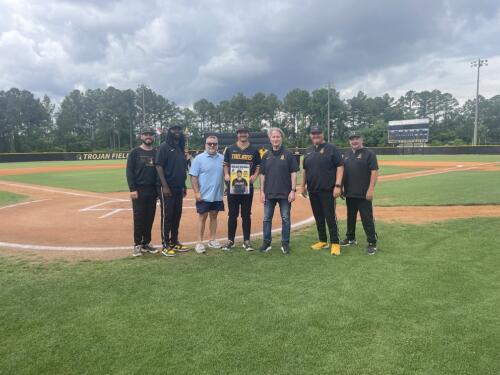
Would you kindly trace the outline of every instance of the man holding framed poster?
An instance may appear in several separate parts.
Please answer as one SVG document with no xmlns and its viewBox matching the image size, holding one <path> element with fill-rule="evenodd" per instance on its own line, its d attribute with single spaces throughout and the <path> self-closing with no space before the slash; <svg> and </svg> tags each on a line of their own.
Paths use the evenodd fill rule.
<svg viewBox="0 0 500 375">
<path fill-rule="evenodd" d="M 227 187 L 228 219 L 228 241 L 223 245 L 223 249 L 228 251 L 235 247 L 235 237 L 237 226 L 237 219 L 241 212 L 243 235 L 243 248 L 247 251 L 253 250 L 250 240 L 251 224 L 251 210 L 254 191 L 253 184 L 259 174 L 261 159 L 258 149 L 252 146 L 249 141 L 250 135 L 249 130 L 244 126 L 239 126 L 236 132 L 237 142 L 224 150 L 224 174 Z"/>
</svg>

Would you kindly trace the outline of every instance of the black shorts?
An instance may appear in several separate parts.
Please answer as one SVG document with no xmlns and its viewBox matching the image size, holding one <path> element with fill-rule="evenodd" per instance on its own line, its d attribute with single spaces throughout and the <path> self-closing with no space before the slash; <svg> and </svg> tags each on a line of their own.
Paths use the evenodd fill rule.
<svg viewBox="0 0 500 375">
<path fill-rule="evenodd" d="M 208 201 L 202 201 L 200 202 L 196 202 L 196 209 L 198 214 L 203 214 L 212 211 L 224 211 L 224 202 L 222 201 L 206 202 Z"/>
</svg>

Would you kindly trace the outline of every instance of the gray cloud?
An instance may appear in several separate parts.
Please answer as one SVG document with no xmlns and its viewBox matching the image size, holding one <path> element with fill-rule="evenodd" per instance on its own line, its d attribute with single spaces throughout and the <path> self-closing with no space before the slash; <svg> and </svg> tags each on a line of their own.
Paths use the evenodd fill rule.
<svg viewBox="0 0 500 375">
<path fill-rule="evenodd" d="M 280 95 L 295 87 L 314 89 L 332 80 L 345 96 L 353 95 L 360 89 L 374 96 L 387 92 L 398 95 L 409 89 L 439 89 L 452 92 L 461 99 L 472 97 L 475 76 L 468 65 L 469 60 L 481 56 L 495 62 L 500 60 L 497 38 L 500 31 L 500 4 L 494 0 L 467 1 L 463 0 L 404 2 L 396 0 L 380 2 L 339 0 L 335 1 L 231 1 L 227 0 L 171 1 L 53 1 L 4 0 L 0 5 L 0 90 L 15 86 L 58 97 L 63 96 L 75 88 L 91 88 L 113 85 L 119 88 L 134 87 L 143 82 L 179 104 L 188 105 L 202 97 L 214 100 L 225 99 L 240 91 L 250 95 L 257 91 L 274 92 Z M 496 62 L 485 69 L 482 91 L 485 95 L 498 94 L 500 67 Z"/>
</svg>

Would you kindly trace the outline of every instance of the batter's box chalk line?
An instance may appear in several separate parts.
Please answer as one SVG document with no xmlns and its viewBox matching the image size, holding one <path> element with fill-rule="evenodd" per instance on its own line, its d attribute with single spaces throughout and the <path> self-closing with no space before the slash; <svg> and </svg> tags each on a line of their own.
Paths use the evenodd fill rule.
<svg viewBox="0 0 500 375">
<path fill-rule="evenodd" d="M 108 218 L 125 211 L 128 212 L 132 210 L 130 206 L 130 200 L 121 199 L 119 200 L 110 200 L 96 204 L 80 209 L 79 208 L 79 212 L 98 212 L 103 214 L 97 218 L 101 219 Z M 127 201 L 127 207 L 123 207 L 117 208 L 113 207 L 109 207 L 110 204 L 114 204 L 118 203 L 122 204 Z M 196 206 L 183 206 L 183 208 L 188 209 L 194 209 Z M 157 201 L 157 206 L 159 206 L 161 202 Z M 191 199 L 184 199 L 187 200 L 193 200 Z"/>
</svg>

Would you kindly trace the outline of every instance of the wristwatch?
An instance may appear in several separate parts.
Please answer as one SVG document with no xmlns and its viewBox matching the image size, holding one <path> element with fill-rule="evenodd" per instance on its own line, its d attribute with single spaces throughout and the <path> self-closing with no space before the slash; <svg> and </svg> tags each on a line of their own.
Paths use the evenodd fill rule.
<svg viewBox="0 0 500 375">
<path fill-rule="evenodd" d="M 335 184 L 335 185 L 336 188 L 340 188 L 342 186 L 339 184 Z"/>
<path fill-rule="evenodd" d="M 293 192 L 296 192 L 296 189 L 292 189 Z"/>
</svg>

